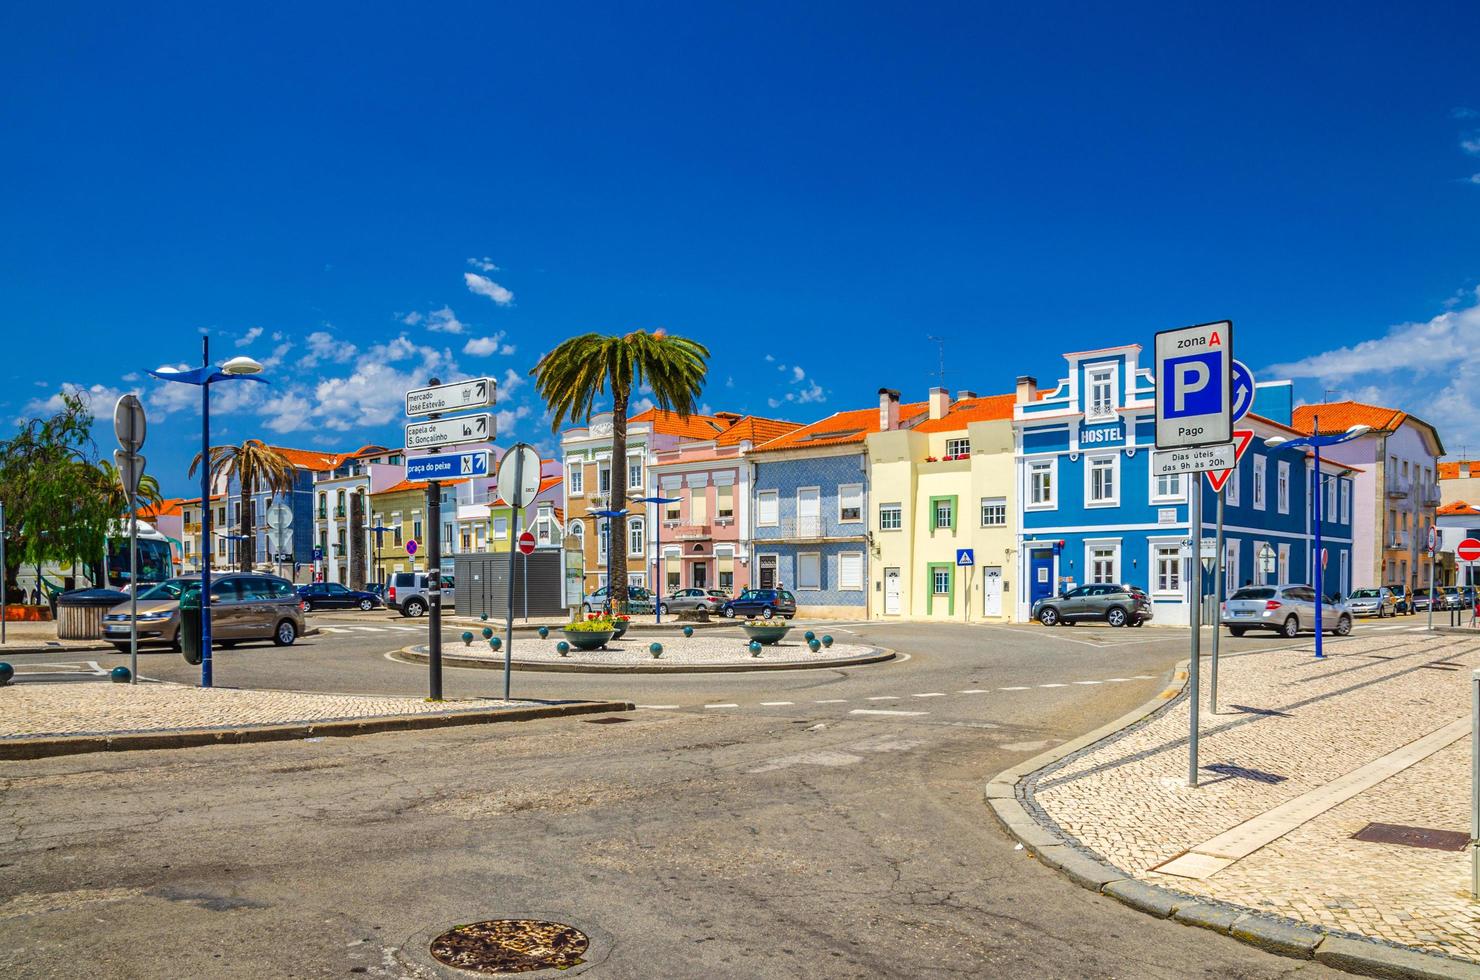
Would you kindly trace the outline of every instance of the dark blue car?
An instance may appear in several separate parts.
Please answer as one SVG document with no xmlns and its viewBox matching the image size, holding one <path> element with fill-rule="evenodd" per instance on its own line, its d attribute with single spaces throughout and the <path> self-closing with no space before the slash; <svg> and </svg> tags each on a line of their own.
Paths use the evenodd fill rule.
<svg viewBox="0 0 1480 980">
<path fill-rule="evenodd" d="M 783 589 L 746 589 L 738 596 L 724 603 L 719 612 L 726 618 L 753 618 L 770 619 L 779 616 L 788 620 L 796 615 L 796 599 L 790 592 Z"/>
<path fill-rule="evenodd" d="M 303 601 L 307 610 L 339 608 L 344 609 L 357 608 L 367 612 L 383 605 L 381 598 L 369 591 L 351 590 L 338 583 L 313 583 L 299 587 L 296 591 Z"/>
</svg>

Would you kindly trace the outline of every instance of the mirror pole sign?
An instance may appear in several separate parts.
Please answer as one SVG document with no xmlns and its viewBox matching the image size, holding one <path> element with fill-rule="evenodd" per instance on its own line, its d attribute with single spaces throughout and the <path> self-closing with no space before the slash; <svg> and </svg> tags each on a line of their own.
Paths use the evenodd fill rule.
<svg viewBox="0 0 1480 980">
<path fill-rule="evenodd" d="M 497 385 L 495 380 L 490 378 L 475 378 L 448 384 L 434 385 L 422 388 L 408 390 L 405 395 L 406 415 L 411 417 L 454 412 L 493 406 L 497 399 Z"/>
<path fill-rule="evenodd" d="M 1231 321 L 1225 320 L 1157 332 L 1155 338 L 1155 444 L 1158 449 L 1187 448 L 1227 443 L 1232 439 L 1233 411 L 1233 330 Z"/>
</svg>

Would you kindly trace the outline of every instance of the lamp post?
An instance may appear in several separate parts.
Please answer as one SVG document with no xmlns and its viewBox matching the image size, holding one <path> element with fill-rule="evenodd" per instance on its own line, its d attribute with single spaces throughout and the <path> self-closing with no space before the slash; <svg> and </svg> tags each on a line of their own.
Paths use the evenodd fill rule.
<svg viewBox="0 0 1480 980">
<path fill-rule="evenodd" d="M 611 523 L 613 519 L 626 516 L 629 512 L 624 508 L 619 510 L 610 509 L 594 511 L 595 516 L 606 519 L 606 531 L 607 553 L 605 566 L 606 570 L 606 597 L 605 604 L 610 607 L 612 600 L 610 581 L 611 550 L 614 545 L 610 538 Z M 619 611 L 612 609 L 613 614 Z M 600 541 L 598 541 L 598 550 L 600 547 Z"/>
<path fill-rule="evenodd" d="M 166 367 L 146 372 L 159 380 L 195 385 L 201 388 L 202 431 L 201 482 L 202 504 L 201 553 L 201 687 L 212 687 L 210 584 L 211 539 L 210 488 L 212 476 L 210 462 L 210 385 L 221 381 L 246 380 L 267 383 L 266 379 L 257 377 L 263 366 L 251 358 L 240 356 L 229 359 L 218 368 L 212 365 L 209 358 L 209 336 L 202 335 L 202 365 L 198 368 L 184 371 Z"/>
<path fill-rule="evenodd" d="M 377 578 L 383 589 L 386 584 L 384 579 L 382 553 L 383 534 L 391 531 L 391 528 L 383 526 L 377 522 L 376 526 L 368 529 L 375 534 L 375 561 Z"/>
<path fill-rule="evenodd" d="M 661 565 L 662 560 L 661 543 L 661 533 L 662 517 L 660 512 L 657 520 L 653 522 L 654 553 L 659 564 L 659 570 L 658 574 L 662 574 Z M 655 576 L 655 587 L 652 591 L 654 596 L 655 616 L 655 623 L 661 624 L 662 595 L 666 588 L 666 583 L 659 585 Z M 678 502 L 679 498 L 669 498 L 658 496 L 637 498 L 638 502 L 655 504 L 660 506 L 667 503 Z"/>
<path fill-rule="evenodd" d="M 1313 503 L 1312 508 L 1314 532 L 1312 558 L 1314 573 L 1314 586 L 1316 594 L 1315 655 L 1318 660 L 1324 658 L 1323 641 L 1322 612 L 1325 600 L 1323 589 L 1323 564 L 1321 560 L 1322 487 L 1321 470 L 1321 449 L 1350 441 L 1367 433 L 1371 427 L 1367 425 L 1355 425 L 1338 434 L 1321 435 L 1318 416 L 1313 416 L 1311 435 L 1292 439 L 1281 436 L 1268 437 L 1263 442 L 1270 447 L 1309 448 L 1313 450 L 1315 462 L 1312 484 Z"/>
</svg>

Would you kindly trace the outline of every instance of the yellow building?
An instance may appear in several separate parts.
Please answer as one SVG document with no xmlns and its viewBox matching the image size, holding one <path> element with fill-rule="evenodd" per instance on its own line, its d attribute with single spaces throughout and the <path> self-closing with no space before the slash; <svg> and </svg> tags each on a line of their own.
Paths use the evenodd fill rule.
<svg viewBox="0 0 1480 980">
<path fill-rule="evenodd" d="M 1012 418 L 1015 395 L 981 397 L 962 391 L 954 404 L 945 388 L 931 389 L 928 415 L 912 427 L 871 433 L 867 438 L 873 511 L 870 517 L 876 619 L 923 619 L 969 623 L 1009 621 L 1016 606 L 1016 583 L 1010 580 L 1014 564 L 1016 499 Z"/>
<path fill-rule="evenodd" d="M 397 572 L 423 571 L 427 569 L 426 548 L 430 543 L 426 536 L 427 494 L 428 483 L 404 480 L 383 491 L 369 494 L 369 556 L 373 580 L 385 582 L 387 575 Z M 418 545 L 415 555 L 408 554 L 406 544 L 414 540 Z M 385 527 L 378 543 L 373 529 L 377 527 Z M 463 481 L 442 481 L 444 486 Z"/>
</svg>

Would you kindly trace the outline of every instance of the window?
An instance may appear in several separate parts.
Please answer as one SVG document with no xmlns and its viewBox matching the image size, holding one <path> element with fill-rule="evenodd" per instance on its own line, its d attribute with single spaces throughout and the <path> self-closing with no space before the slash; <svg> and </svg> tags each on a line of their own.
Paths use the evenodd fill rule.
<svg viewBox="0 0 1480 980">
<path fill-rule="evenodd" d="M 843 552 L 838 555 L 838 589 L 844 591 L 863 591 L 864 585 L 864 565 L 862 552 Z"/>
<path fill-rule="evenodd" d="M 1182 588 L 1181 573 L 1182 560 L 1179 546 L 1174 544 L 1159 544 L 1153 548 L 1153 563 L 1155 574 L 1155 587 L 1157 592 L 1166 593 L 1180 593 Z"/>
<path fill-rule="evenodd" d="M 571 521 L 569 528 L 569 532 L 584 543 L 584 527 L 581 521 Z"/>
<path fill-rule="evenodd" d="M 1086 496 L 1090 505 L 1112 505 L 1118 503 L 1116 475 L 1118 456 L 1093 458 L 1089 460 L 1087 470 L 1088 487 Z"/>
<path fill-rule="evenodd" d="M 1180 501 L 1184 499 L 1183 483 L 1181 474 L 1163 474 L 1154 477 L 1153 500 L 1159 502 Z"/>
<path fill-rule="evenodd" d="M 932 497 L 931 502 L 931 530 L 954 530 L 956 497 Z"/>
<path fill-rule="evenodd" d="M 1097 584 L 1109 584 L 1117 581 L 1116 568 L 1116 549 L 1112 546 L 1091 546 L 1089 550 L 1088 562 L 1089 572 L 1089 582 Z"/>
<path fill-rule="evenodd" d="M 968 456 L 970 453 L 970 443 L 969 438 L 952 438 L 947 440 L 945 454 L 948 456 Z"/>
<path fill-rule="evenodd" d="M 323 519 L 327 517 L 327 493 L 319 492 L 318 515 L 319 519 Z"/>
<path fill-rule="evenodd" d="M 496 517 L 492 519 L 493 533 L 494 540 L 506 540 L 508 536 L 508 517 Z"/>
<path fill-rule="evenodd" d="M 932 572 L 932 594 L 937 595 L 949 595 L 951 591 L 951 573 L 949 569 L 944 567 L 935 567 Z"/>
<path fill-rule="evenodd" d="M 1286 543 L 1278 546 L 1278 561 L 1277 582 L 1288 582 L 1290 579 L 1290 545 Z"/>
<path fill-rule="evenodd" d="M 645 531 L 643 519 L 634 517 L 628 519 L 629 555 L 639 556 L 645 554 Z"/>
<path fill-rule="evenodd" d="M 879 527 L 880 531 L 891 530 L 900 530 L 902 526 L 902 505 L 898 503 L 886 503 L 879 506 Z"/>
<path fill-rule="evenodd" d="M 644 470 L 643 457 L 637 456 L 628 458 L 628 489 L 640 488 L 643 486 Z"/>
<path fill-rule="evenodd" d="M 598 556 L 597 563 L 604 566 L 607 562 L 608 548 L 610 533 L 610 521 L 598 521 Z"/>
<path fill-rule="evenodd" d="M 715 518 L 720 521 L 728 521 L 734 518 L 734 486 L 730 484 L 716 485 L 716 497 Z"/>
<path fill-rule="evenodd" d="M 708 495 L 706 486 L 700 486 L 689 489 L 689 524 L 703 526 L 708 523 Z"/>
<path fill-rule="evenodd" d="M 423 526 L 422 519 L 419 512 L 413 511 L 412 516 L 413 527 L 412 536 L 415 540 L 423 541 Z"/>
<path fill-rule="evenodd" d="M 1350 523 L 1351 518 L 1350 507 L 1350 483 L 1344 480 L 1340 482 L 1340 521 L 1344 524 Z"/>
<path fill-rule="evenodd" d="M 1265 498 L 1266 468 L 1267 458 L 1263 456 L 1255 456 L 1253 462 L 1252 507 L 1257 510 L 1262 510 L 1266 509 Z"/>
<path fill-rule="evenodd" d="M 839 485 L 838 491 L 839 509 L 839 515 L 838 519 L 840 523 L 853 523 L 862 521 L 863 494 L 863 488 L 862 484 Z"/>
<path fill-rule="evenodd" d="M 1338 518 L 1337 507 L 1337 479 L 1333 476 L 1324 477 L 1325 497 L 1323 503 L 1323 521 L 1332 522 Z"/>
<path fill-rule="evenodd" d="M 779 524 L 779 517 L 778 490 L 764 490 L 757 493 L 757 513 L 756 520 L 757 526 L 767 526 L 774 527 Z"/>
<path fill-rule="evenodd" d="M 584 494 L 584 468 L 582 462 L 578 459 L 567 459 L 565 470 L 569 496 L 580 496 Z"/>
<path fill-rule="evenodd" d="M 1092 370 L 1088 374 L 1088 415 L 1092 418 L 1102 418 L 1114 415 L 1113 394 L 1113 368 L 1106 367 Z"/>
<path fill-rule="evenodd" d="M 392 547 L 401 547 L 403 543 L 403 533 L 402 516 L 400 512 L 394 512 L 391 514 L 392 542 Z"/>
<path fill-rule="evenodd" d="M 605 465 L 598 463 L 598 494 L 605 496 L 610 494 L 611 490 L 611 470 L 609 464 Z"/>
<path fill-rule="evenodd" d="M 821 553 L 813 552 L 797 554 L 797 589 L 802 590 L 821 590 Z"/>
<path fill-rule="evenodd" d="M 1285 514 L 1289 513 L 1290 503 L 1290 464 L 1286 461 L 1278 461 L 1277 490 L 1277 508 L 1279 513 Z"/>
<path fill-rule="evenodd" d="M 981 527 L 1005 527 L 1007 522 L 1006 517 L 1006 502 L 1004 497 L 989 497 L 981 499 Z"/>
<path fill-rule="evenodd" d="M 1028 507 L 1042 509 L 1053 508 L 1056 504 L 1053 473 L 1055 460 L 1034 461 L 1027 464 L 1028 484 Z"/>
<path fill-rule="evenodd" d="M 1236 467 L 1226 482 L 1224 490 L 1224 499 L 1227 506 L 1238 506 L 1240 502 L 1239 485 L 1239 469 Z"/>
</svg>

